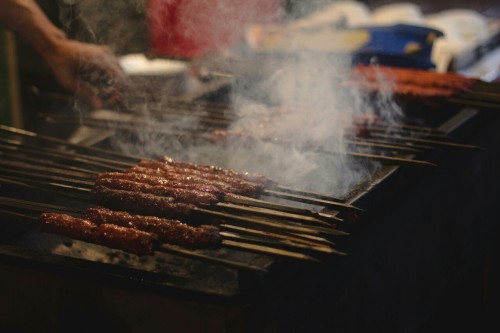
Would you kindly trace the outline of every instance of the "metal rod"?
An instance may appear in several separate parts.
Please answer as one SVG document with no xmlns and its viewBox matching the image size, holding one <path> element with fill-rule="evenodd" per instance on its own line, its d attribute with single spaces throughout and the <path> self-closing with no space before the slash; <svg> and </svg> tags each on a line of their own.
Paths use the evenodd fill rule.
<svg viewBox="0 0 500 333">
<path fill-rule="evenodd" d="M 76 214 L 80 214 L 80 212 L 67 207 L 37 202 L 32 202 L 24 200 L 0 196 L 0 204 L 6 206 L 20 208 L 37 212 L 41 212 L 52 211 Z"/>
<path fill-rule="evenodd" d="M 304 251 L 310 251 L 317 252 L 325 254 L 334 254 L 338 252 L 330 247 L 324 246 L 314 246 L 296 243 L 290 241 L 284 240 L 272 240 L 268 238 L 267 239 L 253 236 L 246 236 L 230 232 L 221 231 L 220 235 L 224 237 L 224 239 L 237 241 L 241 241 L 247 244 L 256 244 L 268 247 L 281 248 L 285 248 L 293 250 Z"/>
<path fill-rule="evenodd" d="M 13 218 L 27 220 L 31 222 L 38 222 L 38 218 L 33 216 L 26 215 L 25 213 L 21 213 L 10 211 L 11 210 L 0 209 L 0 216 L 2 216 L 8 218 Z"/>
<path fill-rule="evenodd" d="M 367 126 L 367 132 L 371 133 L 394 134 L 411 137 L 417 137 L 430 138 L 438 140 L 451 140 L 446 134 L 438 134 L 420 131 L 412 130 L 407 130 L 395 128 L 388 128 L 380 127 L 376 125 Z"/>
<path fill-rule="evenodd" d="M 72 171 L 64 166 L 62 168 L 38 165 L 35 165 L 31 163 L 17 162 L 12 161 L 0 160 L 0 167 L 5 168 L 12 168 L 18 170 L 25 170 L 34 171 L 38 172 L 43 175 L 48 174 L 58 175 L 70 177 L 73 179 L 79 179 L 83 181 L 90 180 L 94 180 L 95 176 L 88 173 L 89 172 Z"/>
<path fill-rule="evenodd" d="M 43 141 L 54 143 L 67 146 L 78 150 L 83 151 L 90 153 L 101 154 L 107 157 L 111 156 L 125 160 L 131 162 L 139 162 L 142 158 L 127 155 L 103 149 L 92 147 L 84 146 L 68 142 L 68 141 L 38 134 L 37 133 L 3 125 L 0 125 L 0 131 L 18 135 L 28 138 L 37 139 Z"/>
<path fill-rule="evenodd" d="M 337 222 L 343 221 L 342 219 L 336 216 L 330 214 L 326 214 L 321 212 L 317 212 L 307 209 L 284 205 L 266 201 L 238 195 L 234 194 L 225 194 L 223 202 L 238 204 L 255 207 L 265 208 L 277 211 L 285 212 L 289 213 L 302 215 L 315 217 L 324 221 Z"/>
<path fill-rule="evenodd" d="M 239 250 L 243 250 L 263 254 L 286 257 L 292 259 L 308 261 L 317 263 L 321 262 L 319 260 L 306 254 L 294 252 L 286 250 L 274 248 L 253 244 L 243 243 L 231 240 L 223 240 L 222 242 L 224 246 L 235 249 Z"/>
<path fill-rule="evenodd" d="M 416 144 L 412 142 L 411 143 L 407 142 L 405 142 L 397 143 L 393 141 L 377 139 L 369 138 L 363 138 L 364 141 L 369 142 L 379 143 L 395 145 L 403 147 L 409 147 L 414 148 L 422 151 L 429 150 L 433 151 L 438 150 L 441 150 L 436 147 L 427 145 Z"/>
<path fill-rule="evenodd" d="M 269 231 L 247 228 L 239 226 L 223 223 L 219 225 L 219 229 L 234 231 L 245 234 L 256 235 L 268 238 L 280 239 L 297 243 L 313 246 L 325 246 L 330 247 L 336 244 L 324 238 L 318 237 L 314 239 L 309 239 L 308 235 L 294 234 L 288 234 L 276 233 Z"/>
<path fill-rule="evenodd" d="M 342 203 L 338 202 L 330 201 L 318 198 L 308 197 L 296 194 L 290 193 L 280 192 L 267 189 L 263 191 L 263 195 L 283 199 L 305 203 L 313 205 L 321 206 L 331 208 L 338 210 L 349 210 L 362 211 L 362 209 L 356 207 L 349 204 Z"/>
<path fill-rule="evenodd" d="M 321 193 L 311 191 L 301 190 L 296 189 L 281 185 L 277 185 L 270 188 L 267 190 L 272 190 L 278 192 L 284 192 L 290 194 L 301 196 L 305 196 L 313 198 L 321 199 L 322 200 L 343 203 L 345 202 L 345 199 Z"/>
<path fill-rule="evenodd" d="M 289 213 L 276 211 L 258 207 L 250 207 L 220 202 L 215 205 L 214 208 L 220 209 L 223 211 L 229 210 L 230 211 L 240 213 L 246 213 L 270 218 L 274 218 L 292 221 L 303 223 L 319 224 L 328 227 L 332 227 L 332 224 L 323 221 L 310 216 Z"/>
<path fill-rule="evenodd" d="M 44 156 L 50 156 L 54 158 L 71 161 L 76 161 L 88 165 L 100 167 L 108 169 L 115 169 L 133 166 L 135 164 L 103 158 L 89 155 L 77 154 L 71 151 L 66 151 L 39 146 L 32 146 L 17 140 L 12 140 L 0 139 L 1 143 L 11 146 L 11 150 L 15 149 L 33 154 Z M 5 149 L 9 149 L 5 146 L 1 146 Z"/>
<path fill-rule="evenodd" d="M 234 269 L 241 270 L 247 270 L 265 273 L 267 270 L 263 268 L 257 266 L 234 261 L 216 257 L 204 254 L 200 252 L 188 250 L 173 245 L 163 244 L 158 247 L 157 251 L 160 252 L 172 254 L 185 257 L 219 265 Z"/>
<path fill-rule="evenodd" d="M 380 120 L 375 121 L 376 126 L 380 126 L 382 128 L 391 129 L 393 128 L 406 130 L 410 131 L 414 131 L 427 133 L 431 133 L 439 135 L 445 135 L 447 134 L 443 132 L 436 128 L 432 127 L 415 125 L 398 122 L 393 123 Z"/>
<path fill-rule="evenodd" d="M 403 165 L 407 165 L 420 166 L 429 167 L 429 166 L 433 167 L 437 166 L 436 164 L 429 162 L 421 160 L 408 159 L 408 158 L 395 157 L 379 155 L 372 154 L 356 153 L 350 153 L 349 155 L 356 158 L 372 160 L 378 161 L 384 163 Z"/>
<path fill-rule="evenodd" d="M 497 92 L 491 92 L 469 91 L 463 94 L 462 94 L 461 98 L 476 100 L 498 104 L 500 104 L 500 94 L 497 90 Z"/>
<path fill-rule="evenodd" d="M 456 98 L 450 98 L 448 101 L 453 104 L 458 104 L 458 105 L 475 107 L 486 110 L 492 109 L 495 110 L 500 109 L 500 103 L 496 103 L 486 102 L 475 100 L 465 99 L 467 98 L 454 97 Z"/>
<path fill-rule="evenodd" d="M 57 176 L 49 174 L 44 174 L 40 173 L 14 169 L 10 168 L 5 168 L 0 165 L 0 170 L 4 177 L 9 177 L 8 175 L 20 176 L 25 177 L 32 179 L 40 179 L 45 181 L 49 180 L 56 183 L 59 182 L 66 183 L 73 186 L 78 187 L 87 187 L 88 189 L 92 188 L 94 181 L 86 181 L 79 179 L 70 178 L 62 176 Z"/>
<path fill-rule="evenodd" d="M 422 151 L 412 147 L 390 144 L 385 144 L 360 140 L 358 139 L 355 140 L 345 140 L 344 142 L 349 145 L 355 145 L 359 147 L 366 147 L 371 149 L 375 149 L 387 151 L 394 151 L 406 153 L 417 153 Z"/>
<path fill-rule="evenodd" d="M 394 140 L 396 141 L 413 142 L 428 144 L 448 147 L 455 148 L 467 149 L 472 150 L 485 150 L 484 148 L 473 145 L 457 143 L 455 142 L 445 141 L 426 139 L 411 137 L 407 137 L 374 133 L 372 135 L 373 137 Z"/>
<path fill-rule="evenodd" d="M 349 234 L 338 230 L 317 227 L 311 226 L 297 225 L 286 223 L 253 218 L 225 213 L 203 208 L 196 207 L 194 211 L 206 216 L 216 217 L 231 221 L 235 221 L 244 225 L 255 225 L 267 229 L 284 232 L 302 233 L 316 235 L 324 234 L 341 236 Z"/>
<path fill-rule="evenodd" d="M 88 194 L 89 190 L 68 185 L 57 183 L 47 182 L 46 180 L 42 181 L 31 180 L 19 177 L 5 176 L 0 176 L 0 184 L 7 184 L 28 189 L 33 189 L 47 193 L 58 194 L 62 196 L 69 197 L 87 202 L 90 198 Z M 83 192 L 85 194 L 72 193 L 67 191 L 74 191 L 82 193 Z"/>
<path fill-rule="evenodd" d="M 25 164 L 29 164 L 36 165 L 44 167 L 64 167 L 64 169 L 81 173 L 85 173 L 91 175 L 96 175 L 97 172 L 86 169 L 81 168 L 70 165 L 63 165 L 59 164 L 53 160 L 49 160 L 38 158 L 32 157 L 31 155 L 27 156 L 23 153 L 17 153 L 14 148 L 12 151 L 5 152 L 0 146 L 0 155 L 14 162 L 16 161 Z M 112 171 L 111 169 L 107 171 Z"/>
</svg>

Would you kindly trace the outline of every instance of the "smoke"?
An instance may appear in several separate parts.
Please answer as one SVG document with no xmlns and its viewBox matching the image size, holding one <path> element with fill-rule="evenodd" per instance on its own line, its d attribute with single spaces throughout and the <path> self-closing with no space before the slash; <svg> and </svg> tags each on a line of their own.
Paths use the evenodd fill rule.
<svg viewBox="0 0 500 333">
<path fill-rule="evenodd" d="M 147 0 L 116 0 L 112 1 L 98 0 L 87 0 L 83 1 L 75 0 L 59 0 L 59 18 L 63 26 L 71 37 L 81 41 L 110 46 L 117 54 L 123 54 L 137 52 L 143 52 L 148 46 L 147 23 L 145 17 L 146 6 Z"/>
<path fill-rule="evenodd" d="M 365 96 L 359 92 L 342 89 L 342 79 L 349 75 L 350 58 L 310 52 L 298 52 L 281 62 L 270 75 L 256 83 L 252 96 L 248 96 L 247 83 L 235 87 L 233 94 L 234 109 L 238 110 L 239 120 L 232 124 L 229 131 L 236 134 L 228 145 L 228 149 L 232 157 L 229 162 L 230 166 L 237 169 L 250 169 L 261 172 L 285 185 L 309 189 L 339 195 L 343 195 L 356 184 L 366 179 L 374 166 L 363 165 L 345 153 L 350 150 L 344 137 L 353 131 L 353 122 L 375 113 Z M 264 105 L 261 100 L 266 100 L 268 104 Z M 256 95 L 260 100 L 255 100 Z"/>
<path fill-rule="evenodd" d="M 381 89 L 375 102 L 361 91 L 343 87 L 344 80 L 351 75 L 351 58 L 345 55 L 299 50 L 285 56 L 280 54 L 278 61 L 273 57 L 258 59 L 257 67 L 246 67 L 246 73 L 255 73 L 260 68 L 267 68 L 264 72 L 254 76 L 236 77 L 229 99 L 237 118 L 227 126 L 227 140 L 214 142 L 186 136 L 186 132 L 199 133 L 204 129 L 197 115 L 178 117 L 161 117 L 161 100 L 155 100 L 155 112 L 147 101 L 135 110 L 138 121 L 135 130 L 124 131 L 114 137 L 112 144 L 118 149 L 133 155 L 154 157 L 167 154 L 177 158 L 200 163 L 210 163 L 245 171 L 259 172 L 285 185 L 343 196 L 356 185 L 367 180 L 379 165 L 374 162 L 363 162 L 352 157 L 349 153 L 352 149 L 346 139 L 355 129 L 354 125 L 375 115 L 390 122 L 400 117 L 401 111 L 392 100 L 390 85 L 386 85 L 387 89 Z M 176 13 L 177 27 L 186 40 L 197 41 L 199 46 L 222 49 L 241 38 L 245 25 L 255 21 L 267 21 L 257 17 L 261 12 L 254 7 L 242 8 L 242 1 L 214 0 L 211 8 L 203 1 L 180 1 L 183 5 L 178 8 Z M 96 41 L 112 43 L 116 49 L 125 48 L 126 36 L 132 29 L 126 17 L 115 17 L 110 20 L 110 9 L 98 12 L 104 2 L 87 1 L 80 3 L 79 16 L 85 28 Z M 140 11 L 144 9 L 144 0 L 105 2 L 105 6 L 112 6 L 112 12 L 118 12 L 127 5 Z M 150 24 L 165 23 L 159 12 L 149 16 Z M 306 1 L 300 3 L 299 14 L 293 11 L 289 16 L 294 17 L 313 10 L 305 10 Z M 158 1 L 166 6 L 172 6 L 173 0 Z M 319 1 L 314 1 L 314 9 L 320 8 Z M 386 82 L 388 78 L 380 77 L 380 83 Z M 200 109 L 206 116 L 210 112 Z"/>
</svg>

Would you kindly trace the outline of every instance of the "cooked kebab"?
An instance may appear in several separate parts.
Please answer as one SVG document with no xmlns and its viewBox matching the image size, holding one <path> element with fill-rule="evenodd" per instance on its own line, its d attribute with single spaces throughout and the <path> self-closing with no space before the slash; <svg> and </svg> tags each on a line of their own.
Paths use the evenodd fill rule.
<svg viewBox="0 0 500 333">
<path fill-rule="evenodd" d="M 261 175 L 246 172 L 242 173 L 234 170 L 210 165 L 198 164 L 178 161 L 168 156 L 165 156 L 160 159 L 164 163 L 172 166 L 202 171 L 210 173 L 218 174 L 222 174 L 227 176 L 236 178 L 248 181 L 259 184 L 264 187 L 268 187 L 276 185 L 275 182 Z"/>
<path fill-rule="evenodd" d="M 102 224 L 97 227 L 94 232 L 94 243 L 113 248 L 117 248 L 127 252 L 133 253 L 139 255 L 152 255 L 158 239 L 157 235 L 143 231 L 111 224 Z"/>
<path fill-rule="evenodd" d="M 345 81 L 344 85 L 363 89 L 371 93 L 380 92 L 386 90 L 396 96 L 420 99 L 441 99 L 448 98 L 458 93 L 458 91 L 453 89 L 447 88 L 427 86 L 415 84 L 393 82 L 383 83 L 375 81 Z"/>
<path fill-rule="evenodd" d="M 216 227 L 208 226 L 192 227 L 177 220 L 173 220 L 152 216 L 132 215 L 126 212 L 120 211 L 114 211 L 104 208 L 88 208 L 85 212 L 86 216 L 93 222 L 97 224 L 113 224 L 125 227 L 128 227 L 152 233 L 158 236 L 160 241 L 170 244 L 194 248 L 213 248 L 218 247 L 222 244 L 222 239 Z"/>
<path fill-rule="evenodd" d="M 227 175 L 199 170 L 192 168 L 184 168 L 179 166 L 175 166 L 158 161 L 141 161 L 137 166 L 161 171 L 165 175 L 182 175 L 191 177 L 195 179 L 201 179 L 207 182 L 214 182 L 214 185 L 221 183 L 226 184 L 234 188 L 238 192 L 235 194 L 240 194 L 254 196 L 263 190 L 264 186 L 260 184 L 246 180 L 240 179 L 236 177 Z"/>
<path fill-rule="evenodd" d="M 218 198 L 214 195 L 210 193 L 194 190 L 179 188 L 175 188 L 164 185 L 151 185 L 144 183 L 118 178 L 109 178 L 101 176 L 95 182 L 95 186 L 101 186 L 113 189 L 137 192 L 154 194 L 154 195 L 170 197 L 174 198 L 175 202 L 191 203 L 196 205 L 207 206 L 213 205 L 219 202 Z"/>
<path fill-rule="evenodd" d="M 142 183 L 154 186 L 162 185 L 177 189 L 183 189 L 200 191 L 214 195 L 218 200 L 222 200 L 224 196 L 224 192 L 218 188 L 214 186 L 210 185 L 202 185 L 194 183 L 188 183 L 180 181 L 175 181 L 167 179 L 163 177 L 147 173 L 133 173 L 111 172 L 106 172 L 98 175 L 97 180 L 98 182 L 101 179 L 109 179 L 126 180 L 135 182 Z"/>
<path fill-rule="evenodd" d="M 372 82 L 389 81 L 394 83 L 396 90 L 398 85 L 415 86 L 420 86 L 428 88 L 437 88 L 457 92 L 470 90 L 473 85 L 479 80 L 475 78 L 470 78 L 454 73 L 440 73 L 427 70 L 381 66 L 357 65 L 353 71 L 353 78 L 358 81 L 368 81 Z"/>
<path fill-rule="evenodd" d="M 94 234 L 94 230 L 97 226 L 96 224 L 86 219 L 77 218 L 69 215 L 56 213 L 44 213 L 40 215 L 41 226 L 40 224 L 40 230 L 44 232 L 66 235 L 71 238 L 86 241 L 92 240 Z"/>
<path fill-rule="evenodd" d="M 158 237 L 151 233 L 143 231 L 111 224 L 104 224 L 98 225 L 88 219 L 78 218 L 66 214 L 54 213 L 44 213 L 40 215 L 41 226 L 40 227 L 41 231 L 51 233 L 59 234 L 67 236 L 71 238 L 119 249 L 139 255 L 152 255 L 158 238 Z"/>
<path fill-rule="evenodd" d="M 378 93 L 384 94 L 384 92 L 390 93 L 392 98 L 399 102 L 403 102 L 409 105 L 424 105 L 433 108 L 438 107 L 452 98 L 471 92 L 472 89 L 479 80 L 476 78 L 470 78 L 454 73 L 440 73 L 427 70 L 382 66 L 363 65 L 358 65 L 353 69 L 352 74 L 349 78 L 342 81 L 343 85 L 348 88 L 353 87 L 357 89 L 361 89 L 373 94 Z"/>
<path fill-rule="evenodd" d="M 160 196 L 148 193 L 144 193 L 129 191 L 112 189 L 102 186 L 94 186 L 92 193 L 94 200 L 101 205 L 114 210 L 126 211 L 137 214 L 158 216 L 177 219 L 188 218 L 196 206 L 191 204 L 175 202 L 175 199 L 171 197 Z"/>
<path fill-rule="evenodd" d="M 152 175 L 162 177 L 169 180 L 177 182 L 181 182 L 193 184 L 200 186 L 208 185 L 213 186 L 217 188 L 224 193 L 230 193 L 239 194 L 252 197 L 257 197 L 258 195 L 257 188 L 249 186 L 243 186 L 238 188 L 232 184 L 223 181 L 213 180 L 206 179 L 200 176 L 192 176 L 188 174 L 172 173 L 161 170 L 151 168 L 147 168 L 138 166 L 135 166 L 131 168 L 126 170 L 126 172 L 131 173 L 135 173 Z"/>
</svg>

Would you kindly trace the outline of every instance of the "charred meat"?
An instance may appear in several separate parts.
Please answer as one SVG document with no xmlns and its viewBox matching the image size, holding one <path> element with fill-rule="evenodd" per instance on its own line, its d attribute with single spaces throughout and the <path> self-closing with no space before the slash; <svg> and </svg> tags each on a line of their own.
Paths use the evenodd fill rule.
<svg viewBox="0 0 500 333">
<path fill-rule="evenodd" d="M 192 248 L 215 248 L 221 245 L 222 239 L 217 228 L 210 226 L 204 226 L 196 227 L 190 226 L 177 220 L 173 220 L 151 216 L 134 215 L 121 211 L 114 211 L 104 208 L 88 208 L 85 212 L 88 219 L 97 224 L 112 224 L 144 231 L 156 234 L 161 242 Z"/>
</svg>

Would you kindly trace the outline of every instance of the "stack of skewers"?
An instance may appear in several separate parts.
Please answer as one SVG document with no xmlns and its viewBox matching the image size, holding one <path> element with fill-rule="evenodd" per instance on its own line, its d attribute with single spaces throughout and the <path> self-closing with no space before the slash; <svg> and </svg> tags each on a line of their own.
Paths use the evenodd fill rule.
<svg viewBox="0 0 500 333">
<path fill-rule="evenodd" d="M 378 93 L 384 91 L 391 93 L 397 101 L 412 104 L 423 105 L 436 108 L 448 103 L 463 106 L 469 106 L 484 109 L 500 109 L 500 83 L 482 81 L 478 78 L 468 77 L 455 73 L 441 73 L 425 70 L 380 66 L 357 65 L 354 69 L 350 79 L 344 81 L 344 86 L 349 87 L 361 88 L 371 93 Z"/>
<path fill-rule="evenodd" d="M 73 144 L 53 138 L 2 126 L 0 142 L 2 184 L 64 195 L 85 203 L 85 208 L 80 210 L 5 197 L 0 200 L 1 214 L 10 217 L 33 218 L 43 231 L 63 234 L 73 238 L 117 248 L 139 255 L 152 255 L 159 250 L 239 268 L 257 269 L 237 262 L 204 255 L 199 249 L 228 248 L 302 260 L 316 261 L 324 254 L 343 254 L 335 249 L 331 237 L 348 235 L 337 228 L 343 213 L 359 210 L 341 198 L 283 187 L 264 177 L 212 166 L 187 163 L 168 158 L 148 160 Z M 304 142 L 302 148 L 322 154 L 344 154 L 351 157 L 391 164 L 429 166 L 435 164 L 414 158 L 417 153 L 440 148 L 481 149 L 475 146 L 455 142 L 439 129 L 405 123 L 387 123 L 375 117 L 362 117 L 355 120 L 348 132 L 343 134 L 348 150 L 339 152 L 329 150 L 318 142 Z M 381 83 L 389 81 L 397 95 L 410 98 L 438 97 L 470 103 L 477 94 L 496 96 L 493 86 L 451 74 L 444 75 L 410 70 L 366 67 L 358 67 L 351 80 L 345 80 L 345 86 L 362 86 L 373 92 L 381 90 Z M 158 117 L 158 125 L 146 128 L 167 135 L 194 137 L 219 144 L 237 137 L 248 137 L 247 133 L 227 129 L 238 116 L 228 106 L 208 103 L 170 101 L 156 109 L 151 105 L 150 112 Z M 83 125 L 122 131 L 135 131 L 143 119 L 132 112 L 127 117 L 83 119 Z M 174 119 L 187 117 L 198 117 L 196 128 L 163 126 Z M 48 121 L 81 123 L 81 119 L 72 119 L 66 116 L 48 118 Z M 280 137 L 259 137 L 265 141 L 287 145 L 287 139 Z M 269 126 L 272 113 L 285 111 L 271 108 L 266 120 Z M 296 207 L 295 201 L 315 208 Z M 269 198 L 284 200 L 286 204 L 275 202 Z M 27 211 L 35 212 L 36 216 L 26 216 Z"/>
<path fill-rule="evenodd" d="M 146 121 L 141 115 L 135 115 L 133 111 L 125 117 L 116 118 L 111 111 L 102 111 L 84 119 L 75 119 L 67 115 L 56 116 L 52 115 L 46 119 L 50 123 L 81 125 L 91 128 L 102 130 L 110 135 L 121 133 L 125 138 L 147 136 L 169 139 L 190 146 L 195 144 L 222 146 L 239 141 L 249 143 L 253 140 L 285 146 L 291 145 L 300 150 L 336 156 L 341 155 L 360 160 L 372 161 L 386 164 L 397 165 L 434 166 L 432 162 L 416 159 L 415 154 L 444 147 L 466 149 L 482 149 L 475 146 L 455 141 L 441 130 L 428 126 L 422 126 L 418 122 L 386 121 L 376 116 L 361 116 L 350 121 L 340 139 L 345 145 L 345 150 L 334 150 L 323 142 L 308 141 L 291 143 L 290 138 L 276 134 L 273 129 L 285 115 L 285 111 L 278 108 L 269 108 L 268 114 L 260 120 L 256 119 L 251 120 L 258 132 L 244 127 L 239 128 L 233 124 L 240 119 L 236 112 L 226 105 L 194 102 L 175 102 L 171 101 L 160 106 L 149 105 L 150 119 Z M 195 125 L 186 125 L 192 122 L 177 121 L 187 117 L 196 117 Z M 326 123 L 340 119 L 321 120 Z"/>
<path fill-rule="evenodd" d="M 161 251 L 196 258 L 232 267 L 254 269 L 236 262 L 203 254 L 200 249 L 228 248 L 299 260 L 317 261 L 324 255 L 343 253 L 334 249 L 331 237 L 349 235 L 336 227 L 343 220 L 338 216 L 340 212 L 360 210 L 336 198 L 321 194 L 285 188 L 264 177 L 217 167 L 182 162 L 166 157 L 155 161 L 126 156 L 100 149 L 81 146 L 50 137 L 2 126 L 0 180 L 2 185 L 44 193 L 56 194 L 75 199 L 85 208 L 77 209 L 69 205 L 57 205 L 2 196 L 0 203 L 1 216 L 35 221 L 42 231 L 64 235 L 68 237 L 119 249 L 142 256 Z M 264 199 L 276 197 L 289 203 L 298 202 L 327 209 L 314 210 Z"/>
</svg>

